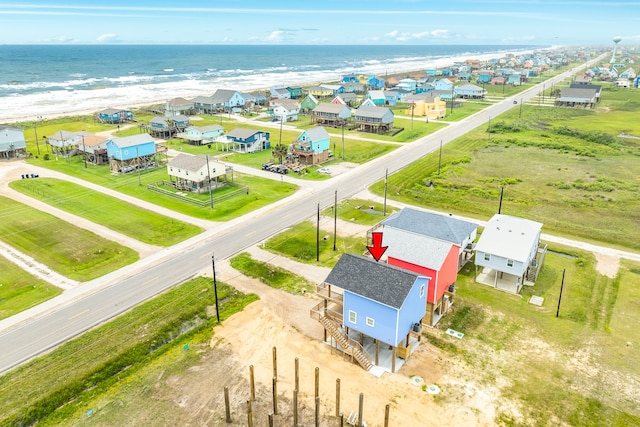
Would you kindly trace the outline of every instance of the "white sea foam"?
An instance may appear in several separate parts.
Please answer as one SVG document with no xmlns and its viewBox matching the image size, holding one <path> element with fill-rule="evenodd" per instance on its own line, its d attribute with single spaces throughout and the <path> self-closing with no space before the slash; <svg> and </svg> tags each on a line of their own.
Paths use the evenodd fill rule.
<svg viewBox="0 0 640 427">
<path fill-rule="evenodd" d="M 19 121 L 32 119 L 38 116 L 49 118 L 63 115 L 82 114 L 110 107 L 126 108 L 134 106 L 159 104 L 176 97 L 192 98 L 200 95 L 209 96 L 219 88 L 233 89 L 241 91 L 250 91 L 267 88 L 277 85 L 300 85 L 339 80 L 343 75 L 355 73 L 383 75 L 448 66 L 456 62 L 471 58 L 482 60 L 497 58 L 504 55 L 508 51 L 498 54 L 466 54 L 453 57 L 431 58 L 415 58 L 409 57 L 394 61 L 372 60 L 358 66 L 345 62 L 343 67 L 330 71 L 321 71 L 314 67 L 296 68 L 285 66 L 261 70 L 230 69 L 222 70 L 210 68 L 204 73 L 185 73 L 181 81 L 164 81 L 170 77 L 160 75 L 152 76 L 131 74 L 116 78 L 90 79 L 75 79 L 60 83 L 44 82 L 23 85 L 46 89 L 69 88 L 69 90 L 54 90 L 23 95 L 5 97 L 6 102 L 0 103 L 0 121 Z M 20 92 L 21 83 L 0 86 L 1 88 L 14 93 Z M 110 83 L 106 86 L 118 85 L 114 87 L 101 87 L 101 83 Z"/>
</svg>

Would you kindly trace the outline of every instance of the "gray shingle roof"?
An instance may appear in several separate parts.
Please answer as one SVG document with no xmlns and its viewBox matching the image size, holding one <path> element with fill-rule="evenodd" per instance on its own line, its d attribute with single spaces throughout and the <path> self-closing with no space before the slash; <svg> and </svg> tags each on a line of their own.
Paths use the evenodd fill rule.
<svg viewBox="0 0 640 427">
<path fill-rule="evenodd" d="M 448 216 L 421 211 L 409 208 L 405 208 L 381 222 L 383 225 L 420 234 L 459 245 L 478 227 L 477 224 L 461 220 Z"/>
<path fill-rule="evenodd" d="M 227 137 L 228 136 L 236 138 L 246 139 L 259 132 L 261 131 L 251 129 L 241 128 L 236 128 L 227 133 Z"/>
<path fill-rule="evenodd" d="M 207 162 L 206 156 L 197 156 L 181 153 L 174 157 L 168 162 L 168 166 L 195 172 L 201 169 L 206 166 Z"/>
<path fill-rule="evenodd" d="M 413 285 L 419 276 L 415 274 L 362 256 L 344 253 L 325 280 L 326 283 L 339 287 L 349 292 L 397 309 L 401 308 Z"/>
<path fill-rule="evenodd" d="M 130 136 L 113 138 L 112 141 L 117 147 L 122 148 L 129 147 L 146 144 L 150 142 L 155 142 L 152 136 L 146 133 L 141 133 L 143 134 L 138 134 Z"/>
<path fill-rule="evenodd" d="M 306 130 L 306 134 L 309 139 L 311 142 L 315 142 L 330 138 L 330 137 L 325 128 L 321 126 L 317 127 L 316 127 Z"/>
<path fill-rule="evenodd" d="M 334 114 L 336 115 L 342 111 L 345 107 L 345 105 L 340 104 L 320 103 L 311 111 L 316 112 L 320 112 Z"/>
<path fill-rule="evenodd" d="M 384 107 L 378 107 L 374 106 L 362 105 L 356 111 L 354 115 L 356 117 L 368 117 L 382 119 L 389 110 L 388 108 Z"/>
</svg>

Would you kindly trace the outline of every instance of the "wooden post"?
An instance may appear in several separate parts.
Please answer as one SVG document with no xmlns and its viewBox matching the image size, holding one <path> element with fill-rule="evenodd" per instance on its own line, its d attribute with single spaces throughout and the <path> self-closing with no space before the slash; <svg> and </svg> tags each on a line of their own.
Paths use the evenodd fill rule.
<svg viewBox="0 0 640 427">
<path fill-rule="evenodd" d="M 337 226 L 337 190 L 335 190 L 334 207 L 334 234 L 333 251 L 336 251 L 336 246 Z"/>
<path fill-rule="evenodd" d="M 272 350 L 273 358 L 273 377 L 277 379 L 277 351 L 275 345 Z"/>
<path fill-rule="evenodd" d="M 273 377 L 272 381 L 273 403 L 273 413 L 276 414 L 278 413 L 277 406 L 277 381 L 276 377 Z"/>
<path fill-rule="evenodd" d="M 392 351 L 392 373 L 395 373 L 395 369 L 397 353 L 397 347 L 395 346 L 393 346 Z"/>
<path fill-rule="evenodd" d="M 299 390 L 299 360 L 296 356 L 295 361 L 295 390 Z"/>
<path fill-rule="evenodd" d="M 269 415 L 268 413 L 268 425 L 269 427 L 273 427 L 274 426 L 273 419 L 274 414 L 270 413 Z"/>
<path fill-rule="evenodd" d="M 363 408 L 364 394 L 362 393 L 360 393 L 359 398 L 359 407 L 358 418 L 358 422 L 357 426 L 359 427 L 363 427 Z"/>
<path fill-rule="evenodd" d="M 298 425 L 298 391 L 296 388 L 293 392 L 293 427 L 297 427 Z"/>
<path fill-rule="evenodd" d="M 389 421 L 390 405 L 386 403 L 385 410 L 384 427 L 388 427 L 389 425 Z"/>
<path fill-rule="evenodd" d="M 255 401 L 255 390 L 254 371 L 254 366 L 252 365 L 250 365 L 250 386 L 251 400 L 254 401 Z"/>
<path fill-rule="evenodd" d="M 336 412 L 335 410 L 336 416 L 340 416 L 340 378 L 337 378 L 336 381 Z"/>
<path fill-rule="evenodd" d="M 319 226 L 320 222 L 320 205 L 318 202 L 317 207 L 317 221 L 316 250 L 316 261 L 319 262 L 320 241 L 320 230 Z"/>
<path fill-rule="evenodd" d="M 315 398 L 318 398 L 319 396 L 319 367 L 316 367 L 315 370 Z"/>
<path fill-rule="evenodd" d="M 341 412 L 339 415 L 339 427 L 343 427 L 344 425 L 344 416 Z"/>
<path fill-rule="evenodd" d="M 379 342 L 376 338 L 375 343 L 375 364 L 378 365 L 379 365 Z"/>
<path fill-rule="evenodd" d="M 252 407 L 251 400 L 248 400 L 247 403 L 247 409 L 248 423 L 248 427 L 253 427 L 252 411 Z"/>
<path fill-rule="evenodd" d="M 315 427 L 320 427 L 319 421 L 320 415 L 320 399 L 321 398 L 317 397 L 315 399 Z"/>
<path fill-rule="evenodd" d="M 225 385 L 224 390 L 225 410 L 226 416 L 226 420 L 227 424 L 232 422 L 230 410 L 229 393 L 229 389 Z"/>
<path fill-rule="evenodd" d="M 563 289 L 565 273 L 565 269 L 563 269 L 562 279 L 561 284 L 560 292 L 558 301 L 558 305 L 556 315 L 557 318 L 559 316 L 559 312 L 561 300 Z"/>
</svg>

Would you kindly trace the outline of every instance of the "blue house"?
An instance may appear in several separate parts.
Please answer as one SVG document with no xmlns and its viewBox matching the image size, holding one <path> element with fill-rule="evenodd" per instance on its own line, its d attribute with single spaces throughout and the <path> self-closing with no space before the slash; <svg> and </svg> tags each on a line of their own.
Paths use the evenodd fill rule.
<svg viewBox="0 0 640 427">
<path fill-rule="evenodd" d="M 411 351 L 410 340 L 412 333 L 419 331 L 421 321 L 426 311 L 426 300 L 428 285 L 430 278 L 362 256 L 344 253 L 338 262 L 318 289 L 318 293 L 325 299 L 311 311 L 311 315 L 321 322 L 325 330 L 325 337 L 328 332 L 346 353 L 351 354 L 366 370 L 370 369 L 379 358 L 380 347 L 378 342 L 392 347 L 391 372 L 395 372 L 397 358 L 407 359 Z M 375 348 L 368 350 L 357 342 L 364 342 L 368 341 L 375 344 Z M 351 338 L 354 333 L 361 336 L 359 340 Z"/>
<path fill-rule="evenodd" d="M 113 108 L 107 108 L 97 113 L 98 119 L 101 122 L 114 124 L 127 122 L 133 120 L 133 112 L 129 110 L 121 110 Z"/>
<path fill-rule="evenodd" d="M 374 76 L 372 76 L 367 80 L 367 84 L 370 89 L 382 89 L 385 87 L 385 83 L 384 79 L 380 79 Z"/>
<path fill-rule="evenodd" d="M 226 134 L 226 141 L 219 141 L 224 145 L 226 145 L 226 150 L 242 153 L 247 153 L 270 149 L 270 133 L 265 131 L 243 128 L 236 128 Z"/>
<path fill-rule="evenodd" d="M 185 129 L 185 131 L 176 135 L 177 137 L 188 140 L 191 143 L 198 145 L 210 144 L 217 138 L 223 135 L 224 131 L 223 127 L 219 125 L 208 125 L 206 126 L 190 126 Z"/>
<path fill-rule="evenodd" d="M 314 165 L 329 160 L 330 136 L 323 126 L 319 126 L 303 131 L 291 145 L 291 151 L 294 157 L 298 157 L 298 161 L 303 164 L 310 165 Z"/>
<path fill-rule="evenodd" d="M 449 79 L 443 78 L 444 79 L 440 79 L 435 82 L 434 89 L 440 91 L 451 91 L 453 87 L 453 83 Z"/>
<path fill-rule="evenodd" d="M 126 173 L 131 172 L 141 167 L 145 167 L 155 160 L 156 150 L 155 142 L 152 136 L 146 133 L 129 136 L 109 139 L 106 144 L 111 170 L 116 173 Z"/>
</svg>

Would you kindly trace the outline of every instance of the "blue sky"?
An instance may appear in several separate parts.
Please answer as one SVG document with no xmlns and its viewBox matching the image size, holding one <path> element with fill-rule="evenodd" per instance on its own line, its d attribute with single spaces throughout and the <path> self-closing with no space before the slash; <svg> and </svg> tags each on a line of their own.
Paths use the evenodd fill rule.
<svg viewBox="0 0 640 427">
<path fill-rule="evenodd" d="M 75 43 L 79 44 L 108 43 L 138 44 L 143 43 L 262 44 L 515 44 L 558 45 L 609 44 L 614 35 L 622 36 L 622 44 L 640 44 L 640 1 L 516 0 L 379 0 L 268 1 L 264 0 L 154 1 L 64 1 L 32 2 L 28 0 L 4 2 L 0 0 L 0 44 Z"/>
</svg>

